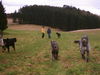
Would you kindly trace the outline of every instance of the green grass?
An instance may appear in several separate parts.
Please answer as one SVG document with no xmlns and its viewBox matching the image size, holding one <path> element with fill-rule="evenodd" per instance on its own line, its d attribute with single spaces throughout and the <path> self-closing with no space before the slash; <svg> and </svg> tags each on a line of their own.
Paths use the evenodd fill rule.
<svg viewBox="0 0 100 75">
<path fill-rule="evenodd" d="M 62 36 L 60 39 L 57 38 L 54 31 L 52 34 L 52 38 L 50 39 L 47 38 L 47 34 L 43 40 L 41 37 L 41 33 L 37 31 L 33 31 L 11 30 L 9 29 L 5 31 L 4 38 L 15 37 L 17 38 L 16 46 L 16 50 L 15 52 L 12 48 L 10 53 L 7 52 L 7 51 L 4 53 L 0 52 L 0 75 L 100 75 L 100 31 L 82 32 L 61 32 Z M 90 60 L 87 64 L 83 59 L 82 61 L 78 45 L 74 44 L 73 41 L 76 40 L 80 39 L 80 38 L 83 34 L 87 34 L 89 37 L 92 48 L 91 46 L 91 50 L 92 49 L 90 53 Z M 57 61 L 52 61 L 51 58 L 51 52 L 50 54 L 51 49 L 50 42 L 52 40 L 56 40 L 58 43 L 60 48 L 59 55 L 59 60 Z M 1 47 L 0 49 L 1 51 Z"/>
</svg>

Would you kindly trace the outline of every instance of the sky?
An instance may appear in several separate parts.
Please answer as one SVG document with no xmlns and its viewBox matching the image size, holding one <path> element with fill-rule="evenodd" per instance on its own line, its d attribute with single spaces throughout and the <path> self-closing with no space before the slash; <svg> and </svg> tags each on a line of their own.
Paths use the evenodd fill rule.
<svg viewBox="0 0 100 75">
<path fill-rule="evenodd" d="M 94 14 L 100 15 L 100 0 L 2 0 L 2 2 L 5 8 L 6 13 L 12 13 L 16 10 L 17 11 L 22 7 L 26 5 L 35 5 L 33 4 L 40 5 L 45 5 L 54 6 L 63 7 L 63 5 L 67 5 L 72 6 L 78 8 L 80 8 L 82 10 L 89 11 Z"/>
</svg>

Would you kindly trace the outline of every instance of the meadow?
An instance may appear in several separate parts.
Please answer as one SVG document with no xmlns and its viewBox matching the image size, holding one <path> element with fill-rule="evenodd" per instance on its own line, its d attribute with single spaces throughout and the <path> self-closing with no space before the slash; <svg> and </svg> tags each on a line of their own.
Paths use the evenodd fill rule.
<svg viewBox="0 0 100 75">
<path fill-rule="evenodd" d="M 61 38 L 57 38 L 57 37 L 55 33 L 57 32 L 53 31 L 52 34 L 52 38 L 50 39 L 48 39 L 47 34 L 43 40 L 41 37 L 41 33 L 40 31 L 36 31 L 32 30 L 33 31 L 24 30 L 20 30 L 6 29 L 4 33 L 4 38 L 8 38 L 15 37 L 17 38 L 16 47 L 16 51 L 14 51 L 11 47 L 10 53 L 7 52 L 7 51 L 3 53 L 1 52 L 2 48 L 0 46 L 0 75 L 100 75 L 100 30 L 96 31 L 92 31 L 74 32 L 61 32 L 62 35 Z M 80 54 L 79 47 L 77 44 L 73 43 L 75 41 L 73 40 L 78 40 L 80 39 L 82 35 L 87 34 L 89 38 L 91 46 L 90 57 L 90 59 L 88 63 L 87 63 L 83 60 L 82 59 Z M 50 41 L 52 40 L 56 40 L 58 43 L 60 49 L 59 50 L 59 60 L 57 61 L 52 61 L 51 56 L 51 48 Z"/>
</svg>

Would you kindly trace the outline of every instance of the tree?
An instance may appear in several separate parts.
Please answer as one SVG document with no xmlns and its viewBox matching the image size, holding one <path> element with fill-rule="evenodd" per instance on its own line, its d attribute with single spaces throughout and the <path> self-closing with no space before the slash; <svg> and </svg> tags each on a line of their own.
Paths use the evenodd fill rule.
<svg viewBox="0 0 100 75">
<path fill-rule="evenodd" d="M 4 8 L 2 4 L 2 2 L 0 2 L 0 33 L 2 33 L 7 27 L 7 16 L 5 12 Z"/>
<path fill-rule="evenodd" d="M 13 21 L 13 23 L 16 23 L 17 22 L 17 18 L 18 16 L 16 10 L 15 11 L 12 15 Z"/>
<path fill-rule="evenodd" d="M 47 26 L 58 28 L 62 30 L 68 31 L 80 29 L 85 29 L 89 28 L 87 29 L 94 28 L 100 28 L 100 16 L 95 15 L 87 11 L 81 10 L 71 6 L 65 5 L 62 7 L 45 6 L 40 5 L 33 5 L 29 6 L 25 6 L 19 9 L 21 10 L 18 11 L 19 17 L 18 16 L 19 23 L 30 24 L 35 24 Z"/>
</svg>

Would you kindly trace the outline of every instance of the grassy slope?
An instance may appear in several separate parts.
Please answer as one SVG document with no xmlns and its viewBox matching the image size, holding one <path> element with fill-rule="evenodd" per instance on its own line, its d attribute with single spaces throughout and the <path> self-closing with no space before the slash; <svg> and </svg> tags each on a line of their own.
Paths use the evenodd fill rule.
<svg viewBox="0 0 100 75">
<path fill-rule="evenodd" d="M 41 33 L 37 31 L 32 31 L 10 30 L 6 30 L 5 33 L 4 37 L 16 37 L 17 39 L 16 47 L 16 51 L 15 53 L 12 49 L 10 53 L 4 52 L 6 53 L 0 53 L 0 75 L 99 75 L 100 73 L 100 31 L 82 32 L 62 32 L 62 38 L 60 39 L 57 38 L 55 34 L 55 32 L 53 32 L 52 37 L 52 39 L 48 39 L 46 34 L 45 40 L 41 38 Z M 73 41 L 79 39 L 83 34 L 87 34 L 89 36 L 91 45 L 93 50 L 91 50 L 90 57 L 90 61 L 91 62 L 87 63 L 81 59 L 80 52 L 78 46 L 79 45 L 74 44 Z M 60 61 L 52 61 L 51 58 L 50 48 L 51 50 L 50 44 L 50 40 L 56 40 L 58 43 L 60 47 L 59 60 Z"/>
</svg>

